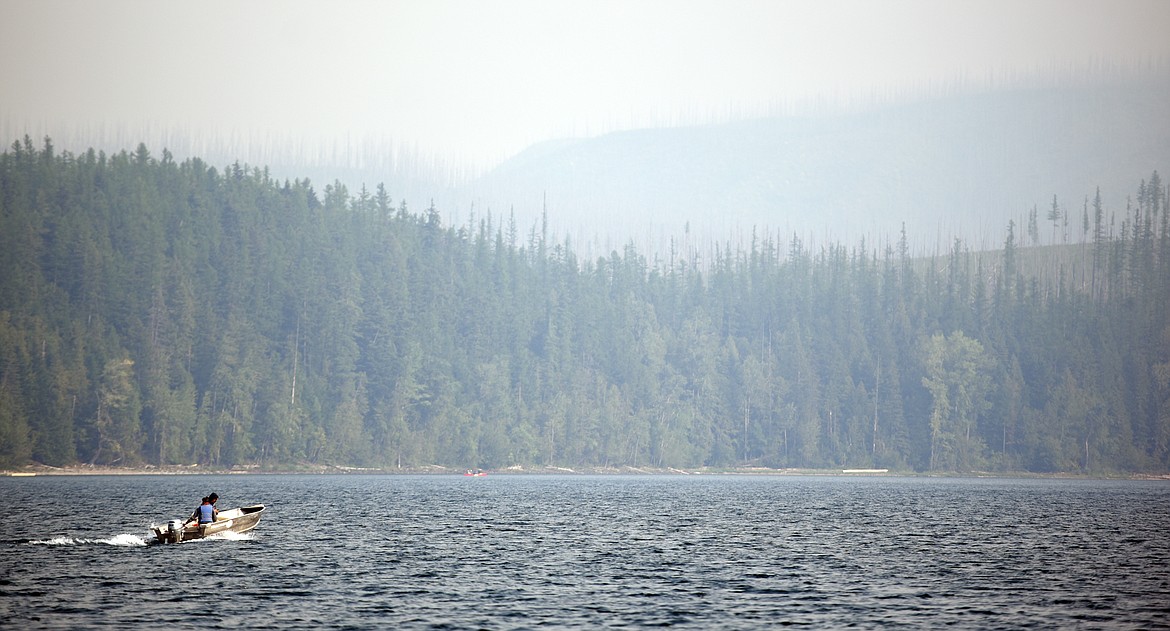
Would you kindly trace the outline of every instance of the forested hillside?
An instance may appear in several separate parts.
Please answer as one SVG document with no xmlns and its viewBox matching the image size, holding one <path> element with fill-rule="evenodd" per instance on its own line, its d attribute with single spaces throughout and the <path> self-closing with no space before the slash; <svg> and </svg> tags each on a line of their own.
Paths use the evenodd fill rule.
<svg viewBox="0 0 1170 631">
<path fill-rule="evenodd" d="M 307 181 L 277 181 L 262 169 L 234 165 L 218 170 L 195 158 L 177 163 L 167 151 L 69 154 L 25 138 L 0 155 L 0 467 L 40 463 L 257 465 L 274 470 L 308 463 L 382 467 L 548 465 L 863 467 L 924 470 L 1131 472 L 1170 470 L 1170 204 L 1158 173 L 1135 173 L 1128 208 L 1103 208 L 1090 181 L 1083 204 L 1054 209 L 1085 243 L 1054 250 L 1022 247 L 1034 226 L 1005 225 L 1001 251 L 974 254 L 962 243 L 930 260 L 911 259 L 907 225 L 901 242 L 880 252 L 863 242 L 810 249 L 790 235 L 760 234 L 742 246 L 691 244 L 683 234 L 669 253 L 652 259 L 632 246 L 595 260 L 579 260 L 569 241 L 492 215 L 445 227 L 436 208 L 411 209 L 382 188 L 352 192 L 337 183 L 316 191 Z"/>
<path fill-rule="evenodd" d="M 604 255 L 603 243 L 623 243 L 621 235 L 636 235 L 640 247 L 665 241 L 687 221 L 693 232 L 711 239 L 756 226 L 823 243 L 895 240 L 903 222 L 920 248 L 929 236 L 955 234 L 983 249 L 993 248 L 1008 221 L 1054 195 L 1078 204 L 1099 185 L 1106 205 L 1123 210 L 1126 196 L 1136 192 L 1135 174 L 1148 174 L 1167 157 L 1170 135 L 1165 114 L 1170 97 L 1170 67 L 1130 78 L 1049 85 L 1043 82 L 863 107 L 859 111 L 790 115 L 689 126 L 629 130 L 585 138 L 548 141 L 525 150 L 465 187 L 456 208 L 506 208 L 515 203 L 519 217 L 538 218 L 543 198 L 555 213 L 549 224 L 569 228 L 583 253 L 599 237 L 619 235 L 616 240 L 602 239 L 593 252 Z M 1045 232 L 1044 244 L 1061 242 Z"/>
</svg>

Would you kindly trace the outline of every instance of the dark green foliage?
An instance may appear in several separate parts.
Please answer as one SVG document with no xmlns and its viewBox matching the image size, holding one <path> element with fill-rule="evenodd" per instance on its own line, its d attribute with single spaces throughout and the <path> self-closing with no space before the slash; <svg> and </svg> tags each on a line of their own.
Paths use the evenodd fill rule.
<svg viewBox="0 0 1170 631">
<path fill-rule="evenodd" d="M 338 181 L 317 192 L 308 181 L 274 182 L 264 170 L 234 164 L 220 172 L 194 158 L 179 164 L 140 145 L 134 153 L 71 155 L 23 139 L 0 158 L 0 466 L 75 463 L 289 467 L 308 463 L 378 467 L 639 466 L 881 467 L 924 470 L 1167 471 L 1170 463 L 1170 226 L 1165 187 L 1155 172 L 1115 226 L 1097 194 L 1082 210 L 1082 245 L 1024 248 L 1011 224 L 1001 252 L 973 253 L 958 239 L 949 252 L 913 261 L 906 237 L 879 252 L 866 243 L 809 251 L 800 240 L 753 234 L 748 244 L 715 244 L 709 261 L 690 245 L 673 244 L 666 260 L 649 260 L 631 244 L 591 261 L 578 260 L 570 242 L 550 239 L 545 222 L 524 234 L 510 217 L 475 216 L 464 226 L 444 226 L 434 205 L 415 215 L 380 186 L 353 195 Z M 1052 200 L 1053 235 L 1068 212 Z M 1038 241 L 1033 209 L 1027 236 Z"/>
</svg>

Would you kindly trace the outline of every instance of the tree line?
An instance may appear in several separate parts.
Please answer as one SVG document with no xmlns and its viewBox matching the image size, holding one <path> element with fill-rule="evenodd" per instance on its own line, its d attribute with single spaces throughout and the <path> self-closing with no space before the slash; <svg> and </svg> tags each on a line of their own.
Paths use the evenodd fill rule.
<svg viewBox="0 0 1170 631">
<path fill-rule="evenodd" d="M 629 245 L 597 260 L 579 260 L 569 239 L 550 237 L 546 222 L 522 230 L 510 217 L 474 216 L 462 225 L 444 225 L 434 205 L 416 212 L 381 186 L 352 193 L 337 181 L 318 192 L 308 180 L 277 181 L 263 168 L 156 157 L 144 146 L 115 154 L 58 152 L 48 138 L 39 147 L 26 137 L 0 155 L 0 467 L 47 464 L 258 466 L 269 470 L 317 464 L 410 469 L 427 466 L 873 467 L 924 471 L 1149 472 L 1170 470 L 1170 200 L 1157 172 L 1143 179 L 1125 210 L 1103 208 L 1098 194 L 1084 198 L 1080 241 L 1064 246 L 1025 247 L 1024 231 L 1012 221 L 999 252 L 971 252 L 962 241 L 932 257 L 912 257 L 905 228 L 897 244 L 807 247 L 797 238 L 755 234 L 745 244 L 715 243 L 705 254 L 683 241 L 654 256 Z M 1063 208 L 1053 199 L 1055 232 Z"/>
</svg>

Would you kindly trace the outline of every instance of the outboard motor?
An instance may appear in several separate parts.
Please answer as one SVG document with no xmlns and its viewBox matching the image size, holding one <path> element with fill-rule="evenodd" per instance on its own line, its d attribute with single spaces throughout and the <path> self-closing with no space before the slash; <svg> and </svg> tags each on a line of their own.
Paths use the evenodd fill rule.
<svg viewBox="0 0 1170 631">
<path fill-rule="evenodd" d="M 171 543 L 178 543 L 181 541 L 182 523 L 180 520 L 172 520 L 168 522 L 168 538 Z"/>
</svg>

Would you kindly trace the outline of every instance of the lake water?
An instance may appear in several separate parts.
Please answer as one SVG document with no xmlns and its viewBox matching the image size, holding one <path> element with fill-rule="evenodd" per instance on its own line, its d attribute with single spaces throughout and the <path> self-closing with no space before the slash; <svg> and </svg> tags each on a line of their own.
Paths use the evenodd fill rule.
<svg viewBox="0 0 1170 631">
<path fill-rule="evenodd" d="M 1170 483 L 1125 481 L 713 476 L 285 476 L 241 475 L 0 478 L 0 628 L 197 628 L 499 629 L 675 626 L 700 629 L 751 629 L 795 625 L 814 627 L 1103 628 L 1170 628 Z M 258 528 L 248 535 L 168 546 L 147 544 L 150 525 L 185 516 L 211 491 L 219 492 L 221 509 L 261 502 L 269 506 Z"/>
</svg>

